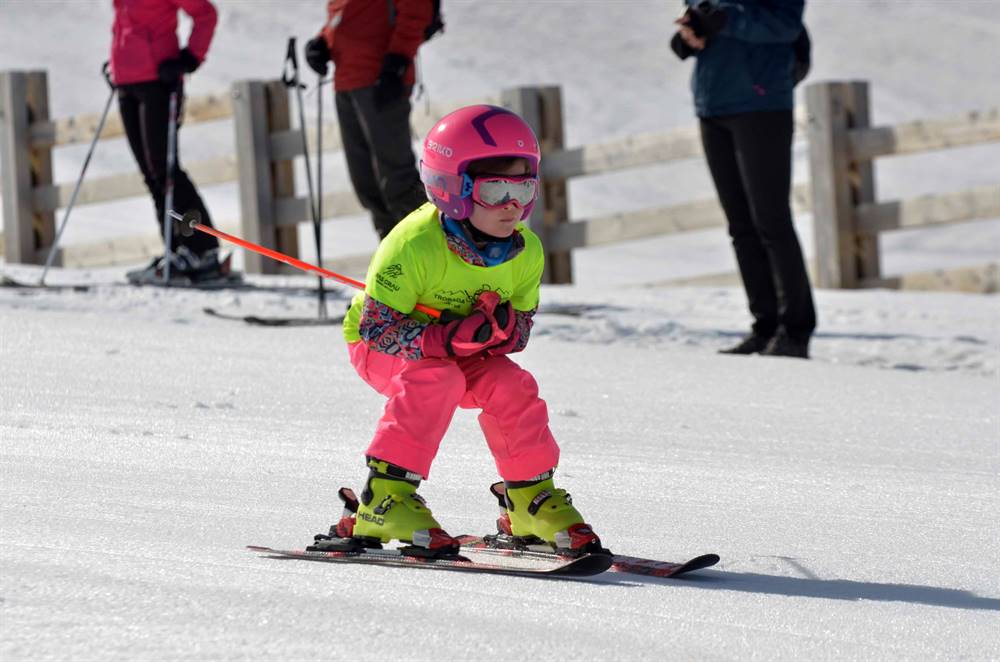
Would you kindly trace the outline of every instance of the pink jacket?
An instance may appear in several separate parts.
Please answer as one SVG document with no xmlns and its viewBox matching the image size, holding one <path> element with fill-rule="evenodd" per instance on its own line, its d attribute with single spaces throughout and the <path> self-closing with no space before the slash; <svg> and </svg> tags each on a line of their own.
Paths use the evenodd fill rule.
<svg viewBox="0 0 1000 662">
<path fill-rule="evenodd" d="M 157 69 L 160 62 L 177 57 L 180 51 L 177 35 L 177 12 L 179 8 L 193 18 L 193 26 L 188 42 L 187 47 L 200 62 L 205 60 L 217 21 L 216 9 L 209 0 L 114 0 L 115 18 L 112 30 L 113 36 L 110 59 L 112 78 L 116 85 L 152 81 L 157 79 Z"/>
</svg>

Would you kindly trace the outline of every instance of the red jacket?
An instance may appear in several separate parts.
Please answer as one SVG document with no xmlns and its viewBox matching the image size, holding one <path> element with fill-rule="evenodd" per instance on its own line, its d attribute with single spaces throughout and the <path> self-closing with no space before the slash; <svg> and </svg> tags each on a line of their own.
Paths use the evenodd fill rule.
<svg viewBox="0 0 1000 662">
<path fill-rule="evenodd" d="M 158 63 L 178 56 L 180 48 L 177 36 L 177 12 L 180 8 L 194 20 L 187 47 L 200 62 L 205 60 L 217 21 L 217 13 L 210 0 L 114 0 L 115 17 L 112 32 L 113 36 L 110 60 L 113 81 L 118 85 L 156 80 Z"/>
<path fill-rule="evenodd" d="M 326 39 L 334 66 L 334 86 L 337 92 L 372 86 L 380 73 L 384 56 L 388 53 L 404 55 L 412 60 L 423 40 L 424 31 L 433 17 L 432 0 L 328 0 L 328 13 L 327 22 L 320 34 Z M 412 62 L 404 77 L 404 84 L 414 84 L 414 69 Z M 390 20 L 390 4 L 395 10 L 394 22 Z"/>
</svg>

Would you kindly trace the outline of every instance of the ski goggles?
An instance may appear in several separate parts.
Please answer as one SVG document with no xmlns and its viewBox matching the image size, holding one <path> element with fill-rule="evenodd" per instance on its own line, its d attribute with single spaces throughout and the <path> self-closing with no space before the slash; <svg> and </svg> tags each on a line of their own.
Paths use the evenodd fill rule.
<svg viewBox="0 0 1000 662">
<path fill-rule="evenodd" d="M 524 208 L 536 199 L 538 192 L 539 181 L 538 177 L 530 175 L 518 176 L 480 176 L 473 179 L 465 174 L 463 197 L 470 195 L 474 202 L 486 208 L 494 209 L 504 207 L 512 203 L 519 208 Z"/>
</svg>

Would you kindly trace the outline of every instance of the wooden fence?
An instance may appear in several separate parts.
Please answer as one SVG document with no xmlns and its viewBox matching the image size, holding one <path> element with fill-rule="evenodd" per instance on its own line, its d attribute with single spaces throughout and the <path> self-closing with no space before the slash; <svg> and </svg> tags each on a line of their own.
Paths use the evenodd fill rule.
<svg viewBox="0 0 1000 662">
<path fill-rule="evenodd" d="M 1000 218 L 1000 168 L 994 171 L 997 183 L 954 193 L 927 195 L 905 200 L 876 201 L 873 160 L 878 157 L 909 154 L 1000 141 L 1000 107 L 943 119 L 923 120 L 882 127 L 871 127 L 868 83 L 861 81 L 812 84 L 806 88 L 811 188 L 816 248 L 816 279 L 818 287 L 835 288 L 877 287 L 910 287 L 922 289 L 959 289 L 975 291 L 998 291 L 998 267 L 994 264 L 955 270 L 903 275 L 894 279 L 881 276 L 878 234 L 894 230 L 963 222 L 978 219 Z"/>
<path fill-rule="evenodd" d="M 199 187 L 238 181 L 240 192 L 240 227 L 227 229 L 296 256 L 298 252 L 297 223 L 311 219 L 306 198 L 295 194 L 292 160 L 302 155 L 301 134 L 291 127 L 288 89 L 279 81 L 239 81 L 227 92 L 185 99 L 184 125 L 231 119 L 235 137 L 236 154 L 198 161 L 184 161 L 184 168 Z M 97 113 L 56 120 L 49 119 L 47 74 L 43 71 L 0 71 L 0 165 L 2 181 L 4 235 L 0 236 L 0 243 L 7 262 L 43 263 L 55 234 L 54 212 L 68 204 L 76 181 L 53 183 L 51 163 L 53 148 L 91 142 L 100 117 Z M 57 263 L 66 266 L 102 266 L 139 262 L 162 250 L 162 243 L 151 222 L 149 234 L 120 237 L 91 244 L 61 246 Z M 85 179 L 75 204 L 86 205 L 148 195 L 141 174 L 134 172 Z M 364 212 L 351 191 L 327 192 L 323 206 L 326 220 Z M 414 114 L 414 130 L 426 133 L 434 122 L 458 104 L 434 106 L 427 115 Z M 289 268 L 251 253 L 246 254 L 246 269 L 253 273 L 271 273 Z M 118 113 L 111 111 L 101 135 L 101 141 L 125 135 Z M 338 126 L 330 122 L 323 127 L 324 149 L 332 151 L 342 149 Z M 364 271 L 368 255 L 340 259 Z M 307 131 L 311 151 L 315 148 L 315 128 Z M 486 98 L 466 102 L 500 103 L 501 98 Z"/>
<path fill-rule="evenodd" d="M 895 229 L 1000 217 L 1000 185 L 903 201 L 875 202 L 872 160 L 877 157 L 1000 140 L 1000 111 L 994 109 L 953 118 L 871 128 L 865 82 L 811 84 L 806 91 L 806 108 L 796 114 L 797 135 L 809 137 L 811 181 L 792 190 L 795 213 L 813 211 L 816 240 L 816 281 L 820 287 L 845 288 L 883 286 L 939 287 L 985 291 L 996 290 L 997 266 L 884 279 L 879 272 L 877 233 Z M 548 253 L 546 283 L 572 282 L 572 249 L 725 226 L 723 213 L 715 198 L 586 219 L 569 219 L 567 185 L 570 179 L 703 157 L 697 127 L 637 135 L 602 143 L 565 149 L 561 93 L 559 87 L 528 87 L 503 91 L 498 97 L 465 102 L 499 103 L 523 115 L 537 131 L 542 149 L 543 189 L 529 224 L 543 239 Z M 310 219 L 307 199 L 295 192 L 292 164 L 302 153 L 301 135 L 290 124 L 288 90 L 278 81 L 238 81 L 229 93 L 187 99 L 185 123 L 233 118 L 236 155 L 186 164 L 185 169 L 200 186 L 239 181 L 241 235 L 295 256 L 298 243 L 296 224 Z M 51 148 L 92 140 L 96 115 L 49 121 L 45 72 L 0 72 L 0 153 L 3 170 L 5 253 L 9 262 L 41 262 L 51 243 L 54 211 L 67 203 L 74 184 L 52 183 Z M 65 265 L 138 261 L 137 243 L 145 254 L 159 248 L 157 236 L 151 235 L 139 242 L 127 239 L 89 247 L 66 247 Z M 128 174 L 93 179 L 83 184 L 78 205 L 147 194 L 140 175 Z M 324 195 L 325 220 L 363 212 L 352 192 L 336 191 Z M 414 113 L 414 131 L 419 136 L 457 103 L 440 105 L 427 114 Z M 245 266 L 248 272 L 274 273 L 284 266 L 248 253 Z M 341 150 L 339 128 L 333 122 L 323 127 L 325 150 Z M 367 255 L 328 261 L 328 266 L 362 272 Z M 110 117 L 102 138 L 123 134 L 118 117 Z M 310 149 L 314 149 L 314 131 L 309 130 Z"/>
</svg>

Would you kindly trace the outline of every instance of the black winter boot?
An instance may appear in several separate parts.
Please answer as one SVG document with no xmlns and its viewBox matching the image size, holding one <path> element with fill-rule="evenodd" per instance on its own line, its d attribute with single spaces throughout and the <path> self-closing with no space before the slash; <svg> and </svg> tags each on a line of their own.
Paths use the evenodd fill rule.
<svg viewBox="0 0 1000 662">
<path fill-rule="evenodd" d="M 759 353 L 763 352 L 771 340 L 771 338 L 752 333 L 745 337 L 736 345 L 732 347 L 720 350 L 719 353 L 723 354 L 746 355 Z"/>
<path fill-rule="evenodd" d="M 766 356 L 777 356 L 808 359 L 809 355 L 808 350 L 809 338 L 801 339 L 791 337 L 783 330 L 779 330 L 777 334 L 771 339 L 767 345 L 760 353 Z"/>
</svg>

